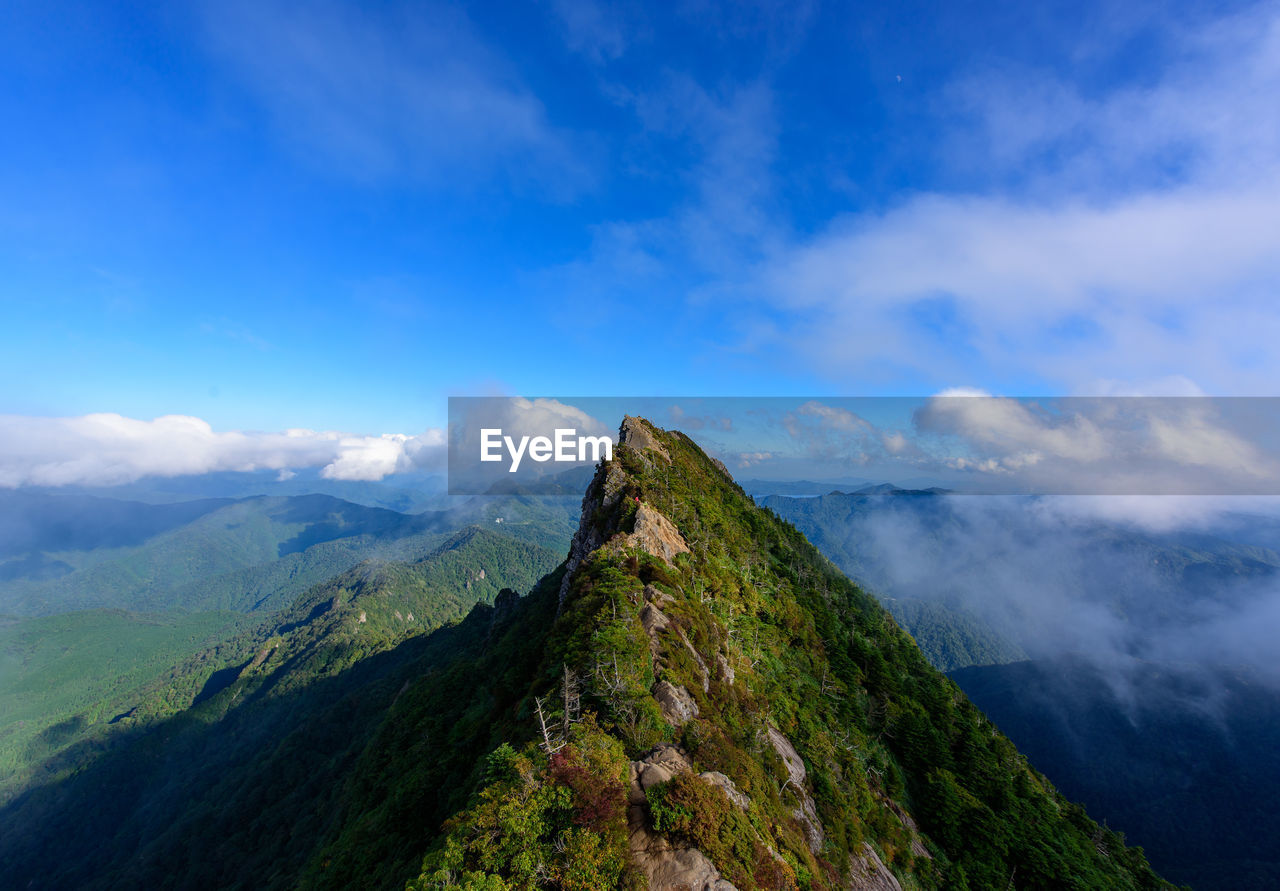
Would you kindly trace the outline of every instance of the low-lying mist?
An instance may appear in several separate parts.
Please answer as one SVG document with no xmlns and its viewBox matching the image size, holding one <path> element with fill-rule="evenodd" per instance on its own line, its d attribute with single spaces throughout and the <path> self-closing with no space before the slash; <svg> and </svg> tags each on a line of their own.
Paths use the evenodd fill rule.
<svg viewBox="0 0 1280 891">
<path fill-rule="evenodd" d="M 1085 658 L 1121 687 L 1128 667 L 1138 661 L 1159 663 L 1171 671 L 1198 672 L 1206 668 L 1246 669 L 1280 686 L 1280 650 L 1274 643 L 1280 625 L 1280 524 L 1271 499 L 1241 503 L 1159 497 L 1114 499 L 912 495 L 856 496 L 834 494 L 813 499 L 768 498 L 767 504 L 802 527 L 843 568 L 884 598 L 916 598 L 970 614 L 1023 650 L 1031 659 Z"/>
</svg>

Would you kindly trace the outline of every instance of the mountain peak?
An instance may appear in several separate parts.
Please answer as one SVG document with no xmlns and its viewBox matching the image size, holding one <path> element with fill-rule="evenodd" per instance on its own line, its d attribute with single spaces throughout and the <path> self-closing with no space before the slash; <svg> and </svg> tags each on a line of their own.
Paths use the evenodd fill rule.
<svg viewBox="0 0 1280 891">
<path fill-rule="evenodd" d="M 1088 885 L 1127 888 L 1163 886 L 1140 856 L 1059 796 L 947 679 L 934 670 L 881 606 L 835 569 L 796 530 L 752 502 L 722 467 L 685 436 L 627 416 L 612 460 L 600 464 L 584 496 L 580 521 L 564 567 L 542 666 L 522 709 L 533 737 L 523 749 L 495 752 L 490 781 L 471 808 L 455 817 L 442 850 L 428 857 L 416 887 L 551 885 L 566 888 L 828 889 L 849 888 L 1056 886 L 1074 877 Z"/>
<path fill-rule="evenodd" d="M 641 417 L 628 415 L 624 417 L 619 429 L 619 445 L 628 447 L 638 453 L 649 451 L 670 463 L 670 456 L 659 440 L 658 429 L 652 423 Z"/>
</svg>

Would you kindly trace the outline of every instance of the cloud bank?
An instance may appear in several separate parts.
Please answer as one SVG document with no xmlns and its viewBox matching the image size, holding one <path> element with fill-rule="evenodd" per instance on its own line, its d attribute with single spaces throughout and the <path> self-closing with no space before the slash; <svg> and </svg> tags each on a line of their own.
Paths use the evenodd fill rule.
<svg viewBox="0 0 1280 891">
<path fill-rule="evenodd" d="M 125 484 L 147 476 L 167 477 L 225 471 L 279 470 L 283 476 L 298 468 L 320 468 L 321 477 L 334 480 L 373 481 L 394 473 L 417 469 L 442 470 L 445 458 L 445 432 L 435 428 L 415 436 L 400 434 L 367 435 L 298 429 L 277 432 L 215 431 L 201 418 L 172 414 L 149 420 L 133 419 L 109 412 L 75 417 L 50 418 L 12 415 L 0 415 L 0 487 Z"/>
<path fill-rule="evenodd" d="M 944 382 L 1031 374 L 1078 392 L 1107 393 L 1114 382 L 1189 377 L 1219 393 L 1273 393 L 1276 368 L 1270 346 L 1280 334 L 1274 303 L 1280 264 L 1274 233 L 1280 230 L 1280 124 L 1274 99 L 1280 92 L 1280 14 L 1272 3 L 1192 27 L 1169 20 L 1153 23 L 1171 48 L 1151 81 L 1087 90 L 1069 76 L 1003 63 L 963 75 L 944 89 L 936 104 L 944 128 L 937 152 L 967 186 L 909 194 L 888 207 L 847 214 L 771 254 L 752 283 L 771 312 L 784 311 L 781 338 L 804 343 L 803 357 L 832 374 L 908 374 Z"/>
</svg>

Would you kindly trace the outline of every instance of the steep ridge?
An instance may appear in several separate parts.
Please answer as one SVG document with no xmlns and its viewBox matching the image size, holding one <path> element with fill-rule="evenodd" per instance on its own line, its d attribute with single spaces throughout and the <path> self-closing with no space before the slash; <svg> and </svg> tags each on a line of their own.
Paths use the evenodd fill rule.
<svg viewBox="0 0 1280 891">
<path fill-rule="evenodd" d="M 1165 887 L 1141 855 L 1058 794 L 950 681 L 933 669 L 884 609 L 834 568 L 795 529 L 754 505 L 724 470 L 685 436 L 627 417 L 613 461 L 601 465 L 584 498 L 581 522 L 564 569 L 501 617 L 509 630 L 467 668 L 473 674 L 501 664 L 510 673 L 473 694 L 471 704 L 485 703 L 488 733 L 469 731 L 473 746 L 487 736 L 489 753 L 469 771 L 478 788 L 426 857 L 412 888 L 612 888 L 691 889 Z M 439 693 L 421 685 L 397 725 L 407 727 L 443 706 Z M 360 846 L 350 837 L 332 848 L 326 869 Z M 505 652 L 518 640 L 527 645 L 518 659 Z"/>
</svg>

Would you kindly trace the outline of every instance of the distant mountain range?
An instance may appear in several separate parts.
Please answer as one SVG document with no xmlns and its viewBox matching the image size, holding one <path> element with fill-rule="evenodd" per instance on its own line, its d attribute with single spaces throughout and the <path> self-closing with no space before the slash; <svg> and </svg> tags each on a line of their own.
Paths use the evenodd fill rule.
<svg viewBox="0 0 1280 891">
<path fill-rule="evenodd" d="M 784 481 L 753 479 L 742 481 L 741 486 L 747 494 L 756 499 L 773 495 L 799 497 L 815 496 L 836 493 L 867 495 L 872 494 L 898 494 L 922 491 L 945 492 L 946 490 L 935 486 L 933 481 L 922 479 L 905 481 L 896 484 L 856 478 L 840 478 L 831 480 L 816 481 L 810 480 L 790 480 Z"/>
<path fill-rule="evenodd" d="M 281 608 L 305 589 L 369 558 L 412 559 L 430 550 L 443 535 L 469 523 L 491 524 L 500 519 L 506 534 L 558 549 L 569 539 L 571 502 L 542 498 L 476 498 L 446 509 L 410 514 L 356 504 L 321 494 L 208 499 L 171 504 L 149 504 L 82 495 L 16 492 L 0 495 L 0 529 L 13 530 L 0 539 L 0 615 L 44 615 L 78 609 L 111 608 L 148 611 L 173 609 L 246 611 Z"/>
</svg>

